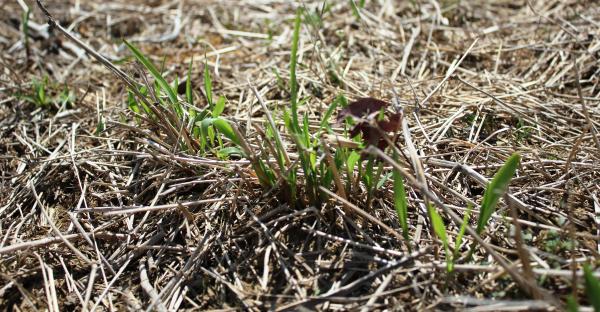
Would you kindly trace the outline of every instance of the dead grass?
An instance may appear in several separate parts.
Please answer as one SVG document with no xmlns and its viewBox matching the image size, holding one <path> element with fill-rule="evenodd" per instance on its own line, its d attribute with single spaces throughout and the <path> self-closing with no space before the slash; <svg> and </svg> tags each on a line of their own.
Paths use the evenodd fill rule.
<svg viewBox="0 0 600 312">
<path fill-rule="evenodd" d="M 213 154 L 197 155 L 181 151 L 161 129 L 143 121 L 138 124 L 128 107 L 125 84 L 64 36 L 45 27 L 46 18 L 32 1 L 27 45 L 20 27 L 22 9 L 18 3 L 2 2 L 0 17 L 0 308 L 10 310 L 300 310 L 463 309 L 467 307 L 496 310 L 560 310 L 571 293 L 583 307 L 589 305 L 582 287 L 582 264 L 598 264 L 600 247 L 600 146 L 598 130 L 600 117 L 600 9 L 594 1 L 406 1 L 368 1 L 358 20 L 347 1 L 328 1 L 331 8 L 316 20 L 324 2 L 291 3 L 278 1 L 168 1 L 46 2 L 49 12 L 64 26 L 138 82 L 143 82 L 142 72 L 121 41 L 121 36 L 140 47 L 156 64 L 163 64 L 166 78 L 184 80 L 192 56 L 195 64 L 192 78 L 197 106 L 207 105 L 202 94 L 204 62 L 211 68 L 214 93 L 228 97 L 224 116 L 238 124 L 248 142 L 260 151 L 268 119 L 247 81 L 255 87 L 279 125 L 283 108 L 289 106 L 289 62 L 294 13 L 301 5 L 312 15 L 303 22 L 299 46 L 297 76 L 300 97 L 307 100 L 300 108 L 316 128 L 333 99 L 341 93 L 351 99 L 369 96 L 392 102 L 397 93 L 410 129 L 408 137 L 400 135 L 397 144 L 407 154 L 401 165 L 427 189 L 407 185 L 411 242 L 402 241 L 389 181 L 367 202 L 364 186 L 348 195 L 349 203 L 332 192 L 326 205 L 290 207 L 276 190 L 263 190 L 247 159 L 220 159 Z M 470 223 L 474 223 L 486 183 L 513 152 L 521 153 L 522 162 L 510 190 L 482 237 L 485 242 L 470 261 L 459 259 L 452 274 L 447 274 L 444 253 L 429 224 L 423 199 L 428 189 L 446 210 L 440 208 L 452 245 L 460 226 L 451 215 L 462 218 L 468 203 L 476 205 Z M 46 77 L 44 104 L 34 90 Z M 466 235 L 460 252 L 466 254 L 474 237 Z M 521 228 L 521 239 L 514 240 L 515 223 Z M 424 172 L 412 170 L 417 158 Z M 406 147 L 412 142 L 417 152 L 411 154 Z M 523 251 L 531 264 L 522 266 Z M 361 216 L 357 209 L 365 210 L 372 218 Z M 514 275 L 533 276 L 523 281 Z"/>
</svg>

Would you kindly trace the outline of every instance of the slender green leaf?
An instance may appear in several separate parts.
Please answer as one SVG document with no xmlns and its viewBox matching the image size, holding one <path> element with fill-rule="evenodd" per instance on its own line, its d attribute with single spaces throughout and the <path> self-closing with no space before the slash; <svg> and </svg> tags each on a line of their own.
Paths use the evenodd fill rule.
<svg viewBox="0 0 600 312">
<path fill-rule="evenodd" d="M 240 148 L 236 147 L 225 147 L 227 148 L 222 148 L 217 151 L 217 156 L 222 159 L 225 159 L 233 155 L 238 156 L 242 156 L 244 155 Z"/>
<path fill-rule="evenodd" d="M 351 172 L 353 172 L 357 162 L 360 160 L 360 154 L 354 151 L 352 151 L 349 155 L 346 162 L 348 171 Z"/>
<path fill-rule="evenodd" d="M 338 105 L 339 100 L 336 98 L 329 107 L 325 114 L 322 118 L 318 132 L 322 131 L 322 129 L 331 129 L 330 125 L 329 120 L 331 116 L 337 107 Z"/>
<path fill-rule="evenodd" d="M 264 162 L 260 159 L 258 159 L 256 163 L 252 165 L 254 169 L 256 174 L 259 179 L 260 183 L 265 187 L 271 187 L 275 184 L 276 180 L 275 176 L 271 169 L 266 166 Z"/>
<path fill-rule="evenodd" d="M 41 107 L 47 106 L 46 93 L 46 87 L 47 79 L 46 77 L 41 81 L 35 80 L 33 81 L 33 85 L 35 90 L 35 94 L 36 104 L 38 104 L 38 106 L 43 106 Z"/>
<path fill-rule="evenodd" d="M 579 311 L 579 307 L 576 301 L 571 294 L 567 297 L 567 301 L 566 310 L 569 312 L 577 312 Z"/>
<path fill-rule="evenodd" d="M 373 156 L 369 156 L 369 158 L 366 165 L 365 172 L 364 176 L 363 177 L 364 182 L 367 187 L 367 191 L 370 192 L 371 189 L 373 184 L 374 172 L 374 160 Z"/>
<path fill-rule="evenodd" d="M 299 131 L 299 125 L 297 108 L 298 106 L 297 99 L 298 101 L 298 85 L 296 77 L 297 56 L 298 50 L 299 37 L 301 21 L 301 9 L 299 8 L 296 13 L 294 24 L 294 28 L 292 40 L 291 54 L 290 59 L 290 79 L 291 89 L 290 93 L 291 97 L 291 109 L 293 129 L 295 132 Z"/>
<path fill-rule="evenodd" d="M 451 272 L 453 269 L 453 261 L 451 257 L 447 235 L 446 228 L 443 220 L 433 206 L 434 205 L 428 204 L 428 211 L 430 219 L 433 229 L 436 234 L 440 239 L 442 241 L 446 256 L 447 272 Z"/>
<path fill-rule="evenodd" d="M 352 10 L 352 12 L 356 19 L 360 20 L 361 18 L 360 14 L 359 9 L 356 4 L 354 0 L 349 0 L 350 5 Z"/>
<path fill-rule="evenodd" d="M 207 130 L 207 137 L 211 146 L 212 146 L 216 145 L 214 143 L 216 136 L 216 134 L 214 130 L 214 127 L 208 127 Z"/>
<path fill-rule="evenodd" d="M 176 93 L 175 92 L 161 74 L 151 61 L 144 56 L 137 48 L 125 40 L 124 41 L 125 45 L 129 48 L 139 62 L 149 71 L 156 81 L 161 88 L 161 89 L 165 91 L 170 101 L 173 105 L 177 106 L 179 105 Z"/>
<path fill-rule="evenodd" d="M 389 172 L 385 174 L 379 179 L 378 180 L 376 187 L 377 191 L 378 190 L 389 180 L 393 177 L 393 172 Z"/>
<path fill-rule="evenodd" d="M 212 111 L 212 115 L 213 117 L 217 117 L 221 115 L 225 108 L 225 106 L 226 98 L 223 96 L 219 96 L 219 97 Z"/>
<path fill-rule="evenodd" d="M 494 211 L 500 198 L 504 195 L 508 188 L 510 182 L 515 173 L 520 161 L 520 155 L 516 153 L 511 156 L 495 175 L 487 187 L 485 191 L 482 203 L 476 231 L 480 234 L 483 230 Z"/>
<path fill-rule="evenodd" d="M 393 177 L 394 183 L 393 187 L 394 191 L 394 202 L 396 211 L 398 216 L 399 222 L 402 228 L 404 238 L 408 240 L 409 236 L 408 221 L 408 214 L 407 210 L 408 204 L 402 176 L 398 170 L 393 170 Z"/>
<path fill-rule="evenodd" d="M 213 124 L 218 131 L 224 135 L 229 139 L 235 143 L 235 144 L 240 145 L 240 138 L 238 138 L 233 129 L 233 128 L 227 120 L 220 118 L 216 118 L 213 122 Z"/>
<path fill-rule="evenodd" d="M 31 10 L 27 5 L 27 9 L 26 11 L 22 13 L 22 29 L 24 41 L 24 44 L 27 50 L 29 49 L 29 23 Z"/>
<path fill-rule="evenodd" d="M 172 90 L 177 90 L 177 89 L 179 85 L 179 78 L 177 77 L 176 76 L 172 84 Z"/>
<path fill-rule="evenodd" d="M 462 242 L 469 220 L 470 214 L 472 211 L 473 206 L 469 203 L 467 205 L 467 210 L 463 218 L 463 220 L 458 234 L 456 239 L 455 246 L 452 258 L 450 263 L 449 272 L 453 271 L 455 259 L 457 258 Z"/>
<path fill-rule="evenodd" d="M 472 208 L 473 206 L 469 203 L 467 206 L 467 210 L 463 218 L 463 220 L 458 234 L 456 239 L 454 255 L 457 255 L 461 244 L 462 244 L 462 240 L 466 231 L 467 226 L 469 222 L 470 214 L 472 212 Z"/>
<path fill-rule="evenodd" d="M 209 66 L 208 66 L 207 62 L 205 62 L 204 71 L 204 84 L 207 101 L 209 105 L 209 107 L 213 107 L 212 94 L 212 82 L 209 70 Z"/>
<path fill-rule="evenodd" d="M 98 121 L 98 123 L 95 131 L 95 135 L 98 135 L 105 130 L 105 126 L 104 119 L 103 117 L 100 117 Z"/>
<path fill-rule="evenodd" d="M 196 125 L 200 127 L 201 135 L 211 136 L 210 131 L 210 127 L 214 126 L 219 132 L 239 146 L 241 141 L 240 140 L 235 133 L 232 126 L 228 121 L 224 119 L 219 117 L 220 118 L 206 118 L 200 121 L 196 122 Z M 214 133 L 212 139 L 214 139 Z"/>
<path fill-rule="evenodd" d="M 320 185 L 321 185 L 326 188 L 330 188 L 332 184 L 333 180 L 333 171 L 329 169 L 327 163 L 325 162 L 321 162 L 320 164 L 321 180 Z"/>
<path fill-rule="evenodd" d="M 188 103 L 192 106 L 194 105 L 193 100 L 192 83 L 192 79 L 191 74 L 192 76 L 193 62 L 193 56 L 190 62 L 187 75 L 186 86 L 185 95 L 186 93 L 186 99 Z M 195 112 L 196 111 L 192 109 L 192 111 L 194 111 Z"/>
<path fill-rule="evenodd" d="M 128 106 L 134 113 L 139 114 L 141 113 L 140 107 L 139 107 L 138 103 L 133 94 L 133 92 L 129 91 L 128 92 Z"/>
<path fill-rule="evenodd" d="M 587 264 L 583 266 L 584 272 L 585 285 L 585 289 L 588 300 L 596 312 L 600 312 L 600 283 L 593 273 L 592 269 Z"/>
<path fill-rule="evenodd" d="M 338 95 L 334 101 L 331 104 L 323 117 L 322 121 L 321 122 L 321 127 L 324 127 L 329 126 L 329 120 L 336 109 L 341 103 L 343 100 L 343 95 Z"/>
<path fill-rule="evenodd" d="M 442 218 L 441 217 L 432 205 L 430 204 L 428 208 L 429 215 L 432 223 L 433 229 L 437 236 L 438 236 L 445 246 L 447 246 L 448 242 L 445 225 Z"/>
<path fill-rule="evenodd" d="M 343 94 L 339 94 L 337 98 L 339 102 L 339 106 L 343 108 L 346 108 L 348 105 L 348 100 Z"/>
<path fill-rule="evenodd" d="M 316 154 L 312 148 L 311 143 L 311 136 L 309 128 L 310 124 L 307 113 L 305 113 L 303 117 L 303 126 L 301 135 L 303 140 L 302 143 L 309 154 L 317 156 L 316 155 Z M 314 141 L 316 142 L 315 146 L 319 145 L 319 140 L 318 139 Z M 312 167 L 314 168 L 314 163 L 310 163 L 313 165 Z M 316 158 L 315 161 L 316 163 Z"/>
<path fill-rule="evenodd" d="M 374 190 L 376 190 L 383 186 L 383 185 L 386 181 L 389 178 L 384 175 L 383 177 L 382 177 L 384 165 L 384 162 L 379 162 L 378 170 L 377 171 L 375 176 L 375 180 L 376 182 L 374 186 Z"/>
</svg>

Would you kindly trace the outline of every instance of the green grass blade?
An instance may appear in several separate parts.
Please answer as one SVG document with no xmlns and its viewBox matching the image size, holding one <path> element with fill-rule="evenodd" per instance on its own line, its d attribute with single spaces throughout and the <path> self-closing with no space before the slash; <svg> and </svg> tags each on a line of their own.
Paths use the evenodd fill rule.
<svg viewBox="0 0 600 312">
<path fill-rule="evenodd" d="M 206 95 L 207 100 L 209 105 L 209 107 L 213 107 L 212 92 L 212 82 L 207 62 L 205 62 L 204 71 L 204 84 Z"/>
<path fill-rule="evenodd" d="M 347 164 L 347 168 L 349 173 L 352 173 L 354 170 L 354 168 L 360 159 L 360 154 L 355 151 L 352 151 L 349 155 L 346 162 Z"/>
<path fill-rule="evenodd" d="M 297 58 L 298 49 L 299 37 L 301 22 L 301 9 L 298 9 L 296 13 L 294 24 L 294 28 L 292 40 L 292 44 L 290 60 L 290 84 L 291 106 L 292 122 L 295 132 L 299 131 L 299 125 L 297 108 L 298 106 L 298 85 L 296 76 Z"/>
<path fill-rule="evenodd" d="M 347 157 L 346 161 L 347 181 L 347 192 L 350 193 L 352 189 L 352 183 L 354 179 L 354 169 L 357 163 L 359 162 L 360 158 L 360 154 L 359 154 L 355 151 L 351 151 Z M 359 180 L 361 179 L 359 175 Z M 359 172 L 360 174 L 360 169 Z"/>
<path fill-rule="evenodd" d="M 125 40 L 124 41 L 125 44 L 134 55 L 139 62 L 148 70 L 157 82 L 160 87 L 166 92 L 169 99 L 171 103 L 175 106 L 179 105 L 176 93 L 174 91 L 158 70 L 149 59 L 144 56 L 137 48 Z"/>
<path fill-rule="evenodd" d="M 208 133 L 210 126 L 214 126 L 219 132 L 239 146 L 241 143 L 240 138 L 236 135 L 234 130 L 230 123 L 226 120 L 222 118 L 206 118 L 202 120 L 195 123 L 199 126 L 202 133 L 208 135 Z"/>
<path fill-rule="evenodd" d="M 175 77 L 174 81 L 172 83 L 172 90 L 177 90 L 177 89 L 179 85 L 179 78 L 177 77 Z"/>
<path fill-rule="evenodd" d="M 494 211 L 500 198 L 504 195 L 512 178 L 513 177 L 520 162 L 520 155 L 516 153 L 509 157 L 505 164 L 501 167 L 487 187 L 485 191 L 482 203 L 476 231 L 479 235 L 482 232 Z"/>
<path fill-rule="evenodd" d="M 430 220 L 432 224 L 433 229 L 436 235 L 441 240 L 446 254 L 447 272 L 451 272 L 453 269 L 453 261 L 451 258 L 448 241 L 446 228 L 443 220 L 433 206 L 434 205 L 428 204 L 428 212 Z"/>
<path fill-rule="evenodd" d="M 439 238 L 443 242 L 444 246 L 447 246 L 448 242 L 445 224 L 444 224 L 443 220 L 434 207 L 430 204 L 428 207 L 429 216 L 431 220 L 434 231 Z"/>
<path fill-rule="evenodd" d="M 454 255 L 457 255 L 461 244 L 462 244 L 462 238 L 463 238 L 466 231 L 466 227 L 467 227 L 472 209 L 473 206 L 470 204 L 467 205 L 467 210 L 463 218 L 463 221 L 459 230 L 459 232 L 456 239 Z"/>
<path fill-rule="evenodd" d="M 221 115 L 223 112 L 225 108 L 226 98 L 223 96 L 219 96 L 219 97 L 212 111 L 212 115 L 213 117 L 217 117 Z"/>
<path fill-rule="evenodd" d="M 141 110 L 138 103 L 135 99 L 133 92 L 129 91 L 128 92 L 128 106 L 134 113 L 139 114 L 141 113 Z"/>
<path fill-rule="evenodd" d="M 310 136 L 309 125 L 308 114 L 305 113 L 303 117 L 303 126 L 302 130 L 303 130 L 301 136 L 302 134 L 302 144 L 303 142 L 305 148 L 310 148 Z"/>
<path fill-rule="evenodd" d="M 319 132 L 320 132 L 324 129 L 330 130 L 331 128 L 329 121 L 330 118 L 333 113 L 337 107 L 338 106 L 339 98 L 336 98 L 329 107 L 322 119 L 320 125 L 318 133 Z"/>
<path fill-rule="evenodd" d="M 376 187 L 376 190 L 378 190 L 382 188 L 388 180 L 393 177 L 393 172 L 387 172 L 389 173 L 382 174 L 378 180 Z"/>
<path fill-rule="evenodd" d="M 217 118 L 213 121 L 213 125 L 217 128 L 217 130 L 228 138 L 235 143 L 235 144 L 240 145 L 240 138 L 238 138 L 234 131 L 232 127 L 227 120 L 221 118 Z"/>
<path fill-rule="evenodd" d="M 244 156 L 243 152 L 240 148 L 236 147 L 225 147 L 227 148 L 222 148 L 217 151 L 217 156 L 221 159 L 226 159 L 232 155 L 239 156 L 239 157 Z"/>
<path fill-rule="evenodd" d="M 363 177 L 363 181 L 365 184 L 367 188 L 367 192 L 370 192 L 373 183 L 374 169 L 374 160 L 373 156 L 370 155 L 366 165 Z"/>
<path fill-rule="evenodd" d="M 462 243 L 462 239 L 463 239 L 473 206 L 469 203 L 467 206 L 467 210 L 463 218 L 463 220 L 456 239 L 455 246 L 451 262 L 451 266 L 449 267 L 449 271 L 452 272 L 453 270 L 455 259 L 457 258 L 460 247 Z"/>
<path fill-rule="evenodd" d="M 41 81 L 34 80 L 33 85 L 35 90 L 36 102 L 38 106 L 43 107 L 47 106 L 46 91 L 46 78 L 45 78 Z"/>
<path fill-rule="evenodd" d="M 187 74 L 186 87 L 185 93 L 187 102 L 192 106 L 194 105 L 193 100 L 192 85 L 191 78 L 193 66 L 193 56 L 190 62 Z"/>
<path fill-rule="evenodd" d="M 566 307 L 566 311 L 569 312 L 577 312 L 579 311 L 579 307 L 576 301 L 571 294 L 567 298 Z"/>
<path fill-rule="evenodd" d="M 361 18 L 359 11 L 359 9 L 356 4 L 354 0 L 349 0 L 350 5 L 352 10 L 352 12 L 356 19 L 360 20 Z"/>
<path fill-rule="evenodd" d="M 384 174 L 383 176 L 384 163 L 382 162 L 380 162 L 376 173 L 374 181 L 375 181 L 374 188 L 374 190 L 378 190 L 379 188 L 383 186 L 386 181 L 387 178 Z"/>
<path fill-rule="evenodd" d="M 596 277 L 594 277 L 593 272 L 589 266 L 590 265 L 584 265 L 583 270 L 584 270 L 585 288 L 586 293 L 588 300 L 596 312 L 600 312 L 600 283 Z"/>
<path fill-rule="evenodd" d="M 31 10 L 28 6 L 26 11 L 22 13 L 22 28 L 24 44 L 26 50 L 29 50 L 29 23 Z"/>
<path fill-rule="evenodd" d="M 407 210 L 408 204 L 402 176 L 398 170 L 393 170 L 393 177 L 394 185 L 393 183 L 394 195 L 394 202 L 396 211 L 398 216 L 399 222 L 402 228 L 404 238 L 408 240 L 408 214 Z"/>
</svg>

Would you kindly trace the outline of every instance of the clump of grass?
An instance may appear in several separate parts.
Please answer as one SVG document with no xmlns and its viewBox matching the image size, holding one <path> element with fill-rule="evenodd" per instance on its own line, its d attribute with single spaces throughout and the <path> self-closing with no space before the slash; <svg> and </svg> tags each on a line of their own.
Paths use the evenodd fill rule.
<svg viewBox="0 0 600 312">
<path fill-rule="evenodd" d="M 281 118 L 285 126 L 286 135 L 291 141 L 291 149 L 296 151 L 298 157 L 297 161 L 291 162 L 288 155 L 287 146 L 282 142 L 280 131 L 275 124 L 268 109 L 257 91 L 253 90 L 266 113 L 268 122 L 265 126 L 265 131 L 260 130 L 267 139 L 263 141 L 264 148 L 259 152 L 252 151 L 242 137 L 229 138 L 242 149 L 245 156 L 250 157 L 260 182 L 266 188 L 276 187 L 291 206 L 321 206 L 329 196 L 321 191 L 320 186 L 328 189 L 335 183 L 338 189 L 338 194 L 344 195 L 351 190 L 355 168 L 358 164 L 359 171 L 358 179 L 367 183 L 371 194 L 377 183 L 377 178 L 381 173 L 382 167 L 374 171 L 376 162 L 372 160 L 368 161 L 364 174 L 361 170 L 362 166 L 360 154 L 343 147 L 336 148 L 333 154 L 328 153 L 330 148 L 322 137 L 325 133 L 333 133 L 329 120 L 338 107 L 344 107 L 348 104 L 346 98 L 340 94 L 329 106 L 316 132 L 310 129 L 310 122 L 307 114 L 300 115 L 298 107 L 308 100 L 299 98 L 299 88 L 297 79 L 298 57 L 298 51 L 303 12 L 300 8 L 296 13 L 293 32 L 289 67 L 290 71 L 289 90 L 289 109 L 284 109 Z M 210 80 L 205 79 L 206 94 L 210 103 L 211 99 Z M 278 86 L 283 87 L 282 78 L 277 74 Z M 238 136 L 239 132 L 225 132 L 219 130 L 228 137 L 228 133 Z M 269 156 L 273 157 L 275 161 L 268 161 Z M 340 173 L 346 173 L 345 181 Z M 221 121 L 222 128 L 226 121 Z"/>
<path fill-rule="evenodd" d="M 46 90 L 48 82 L 48 78 L 44 77 L 42 80 L 34 79 L 32 83 L 33 91 L 31 95 L 24 97 L 29 101 L 33 103 L 38 107 L 49 107 L 49 100 L 47 96 L 47 92 Z"/>
<path fill-rule="evenodd" d="M 239 148 L 225 147 L 219 133 L 239 145 L 240 141 L 231 124 L 219 116 L 225 111 L 226 97 L 219 96 L 216 102 L 213 100 L 212 79 L 206 62 L 204 68 L 204 91 L 207 103 L 207 108 L 198 108 L 195 104 L 192 81 L 193 59 L 189 65 L 185 86 L 185 98 L 188 109 L 184 109 L 183 102 L 177 97 L 177 86 L 179 85 L 177 77 L 172 85 L 168 83 L 166 79 L 153 63 L 138 49 L 133 45 L 126 41 L 124 42 L 139 63 L 149 72 L 154 79 L 154 85 L 138 85 L 138 92 L 129 92 L 128 101 L 129 107 L 135 114 L 139 123 L 144 115 L 144 120 L 150 121 L 163 131 L 172 142 L 176 142 L 185 151 L 196 153 L 205 153 L 217 148 L 213 153 L 221 157 L 226 157 L 233 154 L 243 154 Z M 150 104 L 149 98 L 154 98 L 157 105 Z M 135 95 L 141 93 L 142 99 Z"/>
<path fill-rule="evenodd" d="M 338 171 L 342 153 L 335 153 L 333 168 L 325 162 L 317 160 L 320 149 L 327 148 L 321 145 L 320 137 L 323 132 L 331 130 L 327 122 L 337 106 L 338 101 L 334 101 L 327 111 L 319 129 L 316 134 L 310 133 L 308 115 L 304 114 L 301 122 L 298 108 L 302 101 L 298 94 L 299 89 L 296 74 L 298 64 L 297 57 L 302 17 L 302 10 L 298 9 L 295 16 L 290 59 L 290 80 L 289 84 L 290 104 L 290 110 L 284 109 L 282 117 L 287 133 L 293 144 L 293 148 L 297 151 L 299 164 L 290 162 L 287 152 L 277 128 L 275 126 L 274 122 L 270 121 L 266 127 L 267 131 L 266 135 L 274 139 L 274 145 L 268 144 L 269 153 L 273 155 L 276 161 L 275 163 L 261 161 L 259 166 L 268 178 L 268 183 L 262 183 L 268 187 L 276 186 L 280 188 L 287 198 L 292 206 L 296 205 L 299 198 L 303 205 L 311 205 L 320 206 L 326 196 L 319 190 L 319 186 L 329 187 L 334 179 L 334 171 Z M 298 184 L 299 178 L 303 179 L 302 197 L 298 192 Z M 260 96 L 255 92 L 257 98 L 261 101 Z"/>
<path fill-rule="evenodd" d="M 224 112 L 226 99 L 221 96 L 215 102 L 210 72 L 206 63 L 204 67 L 204 93 L 208 108 L 200 110 L 196 108 L 191 82 L 192 62 L 187 73 L 185 97 L 190 109 L 184 110 L 173 88 L 156 68 L 142 53 L 129 43 L 127 45 L 137 59 L 153 76 L 158 94 L 158 102 L 170 110 L 168 121 L 182 120 L 171 124 L 172 130 L 187 124 L 194 139 L 199 139 L 199 152 L 218 146 L 221 157 L 237 154 L 249 159 L 261 185 L 266 189 L 277 188 L 290 205 L 313 206 L 319 207 L 329 198 L 319 188 L 329 189 L 335 184 L 341 197 L 351 193 L 357 182 L 362 182 L 366 191 L 366 204 L 370 206 L 375 193 L 389 179 L 393 179 L 394 205 L 403 236 L 410 248 L 410 238 L 408 212 L 409 204 L 401 173 L 395 169 L 387 173 L 382 162 L 374 156 L 365 157 L 358 151 L 338 146 L 330 153 L 328 144 L 321 138 L 323 134 L 333 132 L 328 121 L 337 108 L 349 106 L 345 96 L 339 95 L 329 106 L 316 132 L 311 130 L 307 114 L 300 115 L 298 107 L 307 99 L 300 99 L 297 77 L 299 40 L 303 14 L 300 8 L 295 15 L 290 58 L 289 109 L 284 109 L 281 116 L 287 136 L 291 142 L 291 148 L 285 145 L 277 127 L 259 93 L 254 91 L 268 118 L 264 131 L 259 130 L 265 138 L 260 151 L 255 151 L 241 134 L 235 124 L 219 116 Z M 521 157 L 515 153 L 505 163 L 486 188 L 476 230 L 478 234 L 482 233 L 515 172 Z M 441 241 L 446 255 L 447 271 L 452 273 L 467 226 L 471 210 L 469 206 L 455 241 L 454 251 L 450 247 L 450 242 L 443 218 L 431 204 L 427 204 L 427 211 L 434 233 Z M 131 108 L 137 113 L 145 113 L 150 118 L 156 118 L 156 110 L 146 104 L 137 102 Z M 363 137 L 359 135 L 355 139 L 368 141 L 364 144 L 380 144 L 381 135 Z M 361 122 L 352 125 L 355 130 L 368 131 L 370 126 Z M 294 149 L 299 157 L 293 163 L 288 156 L 288 148 Z M 139 93 L 151 95 L 150 86 L 140 86 Z M 377 118 L 379 123 L 383 121 L 385 112 L 381 108 Z M 235 146 L 224 146 L 221 136 L 231 141 Z M 282 78 L 277 74 L 279 87 L 283 87 Z M 389 120 L 391 126 L 396 120 Z"/>
<path fill-rule="evenodd" d="M 171 87 L 163 76 L 149 59 L 139 50 L 134 46 L 125 40 L 124 43 L 134 55 L 135 57 L 151 74 L 160 88 L 158 91 L 163 90 L 168 97 L 170 103 L 177 113 L 180 115 L 182 114 L 181 106 L 177 97 L 176 91 Z"/>
<path fill-rule="evenodd" d="M 31 82 L 31 87 L 28 91 L 27 89 L 15 93 L 14 95 L 18 98 L 22 99 L 32 104 L 37 108 L 52 110 L 57 110 L 67 108 L 71 108 L 75 105 L 76 98 L 72 90 L 66 85 L 59 85 L 51 81 L 46 75 L 41 78 L 33 78 Z"/>
</svg>

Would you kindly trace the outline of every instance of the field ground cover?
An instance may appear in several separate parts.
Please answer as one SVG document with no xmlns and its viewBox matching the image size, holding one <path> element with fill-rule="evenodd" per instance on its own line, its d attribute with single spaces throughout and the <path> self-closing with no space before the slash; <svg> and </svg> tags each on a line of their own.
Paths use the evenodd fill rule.
<svg viewBox="0 0 600 312">
<path fill-rule="evenodd" d="M 56 25 L 48 27 L 48 17 L 33 0 L 4 1 L 0 4 L 0 309 L 9 311 L 236 310 L 454 310 L 600 310 L 600 133 L 600 5 L 595 1 L 326 0 L 318 1 L 42 1 Z"/>
</svg>

